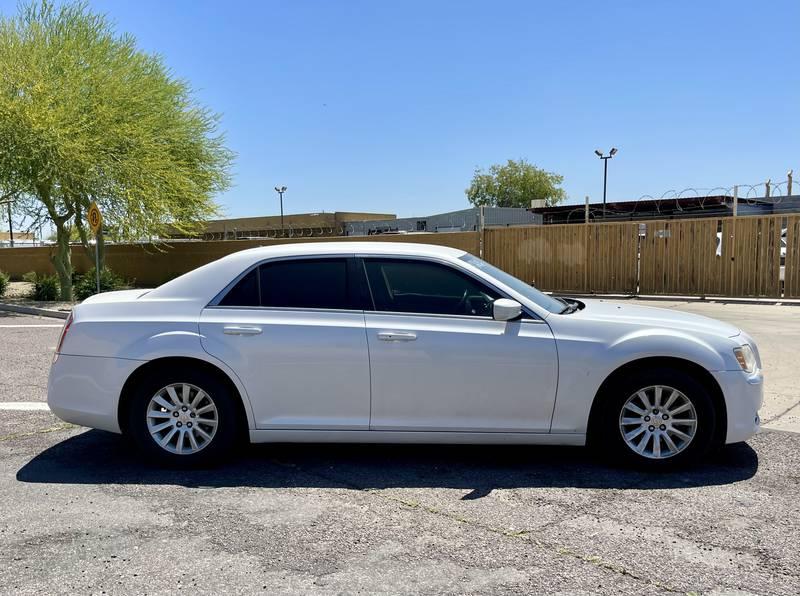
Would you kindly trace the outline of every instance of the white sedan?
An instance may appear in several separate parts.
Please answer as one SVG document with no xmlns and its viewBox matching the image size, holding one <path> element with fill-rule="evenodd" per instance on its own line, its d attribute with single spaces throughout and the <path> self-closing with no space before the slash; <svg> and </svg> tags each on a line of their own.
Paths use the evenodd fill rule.
<svg viewBox="0 0 800 596">
<path fill-rule="evenodd" d="M 75 307 L 62 332 L 49 378 L 48 401 L 53 412 L 67 422 L 128 435 L 149 458 L 169 464 L 204 464 L 221 458 L 241 442 L 392 442 L 593 445 L 617 458 L 657 467 L 695 460 L 717 446 L 746 440 L 758 430 L 763 381 L 759 353 L 752 339 L 738 328 L 715 320 L 668 310 L 589 300 L 582 301 L 553 298 L 478 258 L 459 250 L 419 244 L 334 242 L 275 246 L 241 251 L 194 270 L 155 289 L 102 293 Z"/>
</svg>

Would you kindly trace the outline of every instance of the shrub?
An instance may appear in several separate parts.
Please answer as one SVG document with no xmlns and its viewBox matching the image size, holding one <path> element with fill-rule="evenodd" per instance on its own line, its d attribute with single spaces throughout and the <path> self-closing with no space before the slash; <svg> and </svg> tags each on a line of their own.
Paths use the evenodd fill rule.
<svg viewBox="0 0 800 596">
<path fill-rule="evenodd" d="M 29 283 L 35 283 L 37 279 L 38 275 L 35 271 L 31 271 L 22 275 L 22 280 Z"/>
<path fill-rule="evenodd" d="M 97 286 L 95 268 L 93 268 L 84 274 L 77 277 L 74 284 L 73 291 L 76 299 L 81 301 L 97 293 Z M 101 292 L 111 291 L 119 289 L 124 286 L 123 280 L 108 268 L 102 268 L 100 274 L 100 288 Z"/>
<path fill-rule="evenodd" d="M 32 279 L 34 286 L 32 293 L 30 297 L 35 300 L 40 301 L 53 301 L 57 300 L 60 294 L 59 282 L 56 276 L 46 275 L 43 276 L 35 275 Z M 25 281 L 32 281 L 29 278 Z M 26 279 L 30 275 L 26 274 Z"/>
<path fill-rule="evenodd" d="M 0 298 L 4 295 L 7 289 L 10 282 L 10 278 L 8 274 L 0 270 Z"/>
</svg>

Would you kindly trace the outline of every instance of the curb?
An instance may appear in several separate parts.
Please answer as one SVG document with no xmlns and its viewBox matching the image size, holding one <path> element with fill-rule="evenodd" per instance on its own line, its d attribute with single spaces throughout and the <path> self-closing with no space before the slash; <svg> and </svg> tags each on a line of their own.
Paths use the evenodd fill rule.
<svg viewBox="0 0 800 596">
<path fill-rule="evenodd" d="M 618 300 L 667 301 L 674 301 L 708 303 L 746 304 L 751 305 L 769 305 L 800 306 L 800 300 L 793 298 L 786 299 L 784 298 L 740 297 L 713 296 L 659 295 L 617 294 L 599 294 L 547 292 L 549 294 L 566 297 L 575 298 Z"/>
<path fill-rule="evenodd" d="M 17 305 L 6 303 L 0 303 L 0 311 L 6 311 L 39 316 L 62 319 L 67 319 L 71 311 L 61 311 L 30 306 Z"/>
</svg>

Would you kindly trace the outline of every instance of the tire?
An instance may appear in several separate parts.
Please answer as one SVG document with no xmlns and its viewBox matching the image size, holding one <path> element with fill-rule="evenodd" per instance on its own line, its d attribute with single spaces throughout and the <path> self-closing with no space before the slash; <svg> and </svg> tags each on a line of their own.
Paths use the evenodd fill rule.
<svg viewBox="0 0 800 596">
<path fill-rule="evenodd" d="M 660 367 L 635 372 L 614 380 L 599 398 L 601 410 L 593 434 L 595 444 L 612 461 L 652 470 L 658 470 L 684 466 L 702 460 L 714 446 L 717 415 L 711 396 L 705 386 L 689 373 L 677 368 Z"/>
<path fill-rule="evenodd" d="M 234 395 L 229 387 L 216 376 L 206 371 L 185 367 L 157 370 L 135 386 L 126 411 L 126 432 L 147 461 L 166 467 L 203 467 L 218 464 L 231 456 L 245 429 L 241 429 Z"/>
</svg>

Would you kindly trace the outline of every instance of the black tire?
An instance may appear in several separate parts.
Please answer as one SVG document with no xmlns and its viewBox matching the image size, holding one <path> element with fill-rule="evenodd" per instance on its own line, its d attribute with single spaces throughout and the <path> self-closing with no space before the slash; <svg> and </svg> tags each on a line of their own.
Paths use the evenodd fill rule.
<svg viewBox="0 0 800 596">
<path fill-rule="evenodd" d="M 245 430 L 240 423 L 234 396 L 229 386 L 215 375 L 201 369 L 180 366 L 168 369 L 160 369 L 138 383 L 133 389 L 127 405 L 125 432 L 148 462 L 161 466 L 187 468 L 205 467 L 218 464 L 230 457 L 240 443 Z M 183 423 L 165 416 L 177 413 L 162 407 L 164 424 L 169 421 L 179 426 L 166 447 L 160 446 L 152 434 L 148 424 L 155 425 L 158 419 L 149 418 L 151 400 L 168 387 L 177 384 L 190 386 L 190 400 L 197 395 L 196 389 L 201 389 L 208 399 L 201 397 L 203 405 L 213 404 L 215 411 L 189 417 L 195 411 L 181 412 L 181 408 L 175 407 L 182 420 L 187 417 Z M 192 424 L 198 433 L 202 431 L 211 438 L 206 442 L 199 434 L 195 435 L 199 449 L 194 450 L 187 435 L 182 441 L 181 453 L 171 452 L 177 448 L 177 436 L 181 430 L 185 433 Z M 204 422 L 207 416 L 216 417 L 216 425 Z M 160 433 L 162 439 L 173 430 L 170 426 Z M 166 394 L 168 405 L 173 405 Z"/>
<path fill-rule="evenodd" d="M 596 427 L 591 430 L 591 443 L 602 452 L 611 463 L 622 463 L 644 469 L 659 470 L 680 467 L 700 462 L 714 446 L 717 422 L 717 414 L 711 397 L 705 386 L 689 373 L 680 369 L 667 367 L 660 367 L 638 371 L 621 376 L 609 384 L 598 398 L 600 410 L 593 423 Z M 667 455 L 659 460 L 654 457 L 656 438 L 651 436 L 643 454 L 638 452 L 625 441 L 621 427 L 623 408 L 630 398 L 642 390 L 662 385 L 679 391 L 693 405 L 694 413 L 680 413 L 673 421 L 680 430 L 687 431 L 687 424 L 679 422 L 683 416 L 696 416 L 696 431 L 683 448 L 674 435 L 669 436 L 679 448 L 674 455 Z M 664 414 L 653 415 L 653 410 L 647 413 L 653 420 L 658 432 L 661 423 L 669 421 L 659 419 Z M 628 433 L 639 430 L 637 424 L 625 427 Z M 652 426 L 648 426 L 636 440 L 641 441 Z M 662 438 L 659 444 L 666 447 L 663 453 L 671 451 Z M 637 415 L 626 409 L 626 420 Z M 644 394 L 654 396 L 654 390 L 650 389 Z M 638 407 L 644 402 L 636 400 L 633 404 Z M 668 399 L 662 396 L 662 404 Z M 640 416 L 644 422 L 644 413 Z"/>
</svg>

